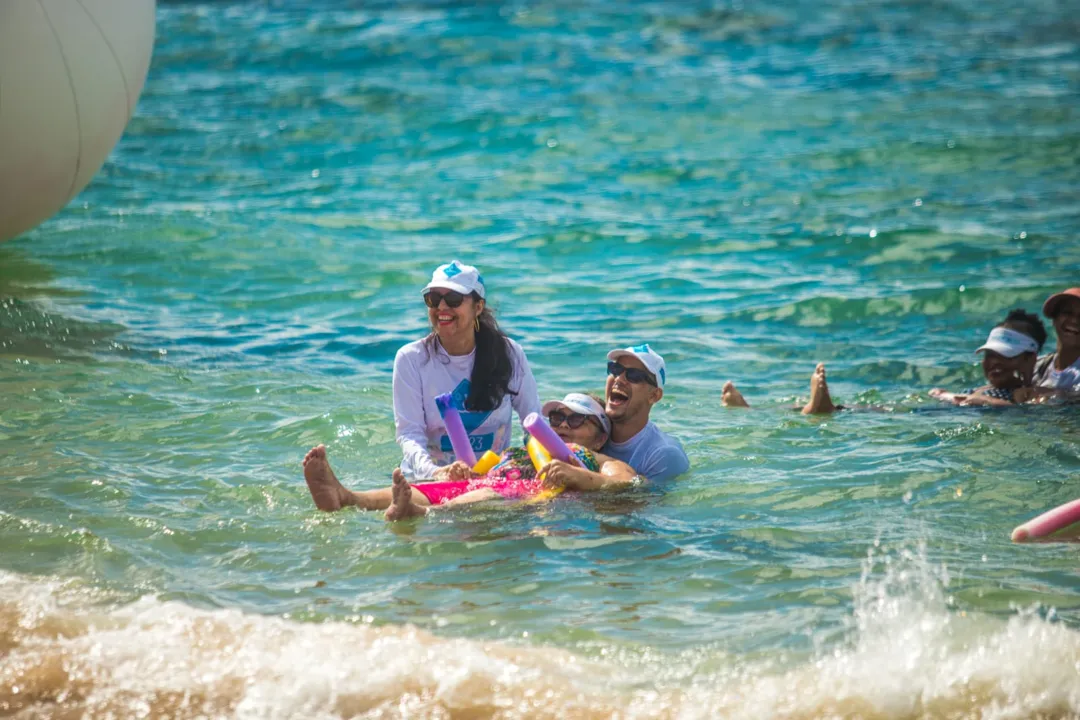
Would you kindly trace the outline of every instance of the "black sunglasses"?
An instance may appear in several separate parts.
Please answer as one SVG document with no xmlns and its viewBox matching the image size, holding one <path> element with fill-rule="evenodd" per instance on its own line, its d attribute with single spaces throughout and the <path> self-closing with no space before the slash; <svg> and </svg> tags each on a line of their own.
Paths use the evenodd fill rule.
<svg viewBox="0 0 1080 720">
<path fill-rule="evenodd" d="M 453 291 L 448 291 L 445 293 L 438 293 L 434 291 L 430 291 L 423 296 L 426 305 L 433 309 L 437 309 L 441 301 L 445 301 L 448 307 L 453 309 L 460 307 L 464 300 L 465 296 L 459 292 Z"/>
<path fill-rule="evenodd" d="M 551 427 L 556 427 L 565 422 L 571 429 L 579 429 L 589 418 L 596 419 L 592 416 L 574 412 L 566 412 L 558 410 L 553 410 L 548 416 Z"/>
<path fill-rule="evenodd" d="M 633 368 L 628 368 L 615 361 L 609 361 L 607 365 L 608 374 L 617 377 L 625 373 L 626 380 L 633 384 L 647 383 L 655 387 L 657 384 L 652 374 L 644 370 Z"/>
</svg>

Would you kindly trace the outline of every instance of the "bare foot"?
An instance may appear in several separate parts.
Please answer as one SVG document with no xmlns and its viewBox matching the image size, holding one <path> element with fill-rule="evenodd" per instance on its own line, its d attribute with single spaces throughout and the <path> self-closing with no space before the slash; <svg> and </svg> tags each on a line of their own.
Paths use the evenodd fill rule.
<svg viewBox="0 0 1080 720">
<path fill-rule="evenodd" d="M 724 407 L 733 407 L 748 408 L 750 407 L 740 392 L 731 381 L 727 381 L 722 388 L 721 402 Z"/>
<path fill-rule="evenodd" d="M 412 489 L 399 468 L 393 472 L 392 503 L 385 513 L 386 520 L 391 521 L 403 520 L 409 518 L 427 515 L 427 508 L 418 505 L 412 501 Z"/>
<path fill-rule="evenodd" d="M 328 463 L 325 445 L 318 445 L 308 452 L 303 461 L 304 475 L 309 490 L 317 507 L 321 510 L 328 511 L 335 511 L 346 505 L 353 504 L 352 494 L 342 486 Z"/>
<path fill-rule="evenodd" d="M 825 367 L 824 363 L 819 363 L 811 377 L 810 387 L 811 395 L 809 402 L 803 407 L 802 414 L 826 414 L 834 412 L 837 408 L 832 402 L 827 384 Z"/>
</svg>

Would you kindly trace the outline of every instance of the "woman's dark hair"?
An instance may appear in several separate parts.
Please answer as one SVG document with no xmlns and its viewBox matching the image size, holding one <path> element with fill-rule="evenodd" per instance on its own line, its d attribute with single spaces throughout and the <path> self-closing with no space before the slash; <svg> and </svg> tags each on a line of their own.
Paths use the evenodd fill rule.
<svg viewBox="0 0 1080 720">
<path fill-rule="evenodd" d="M 1023 333 L 1036 341 L 1040 352 L 1047 337 L 1047 333 L 1044 324 L 1037 315 L 1029 313 L 1022 309 L 1015 309 L 1010 311 L 1005 320 L 996 326 L 1013 330 Z"/>
<path fill-rule="evenodd" d="M 479 328 L 476 332 L 476 342 L 474 366 L 470 380 L 470 391 L 465 403 L 465 410 L 488 412 L 493 410 L 500 405 L 507 394 L 517 395 L 510 391 L 510 382 L 513 371 L 513 364 L 511 359 L 509 340 L 499 327 L 494 315 L 486 303 L 478 318 Z M 432 332 L 425 341 L 425 345 L 430 355 L 434 355 L 438 340 L 436 333 Z M 474 303 L 483 299 L 475 291 L 470 294 Z"/>
</svg>

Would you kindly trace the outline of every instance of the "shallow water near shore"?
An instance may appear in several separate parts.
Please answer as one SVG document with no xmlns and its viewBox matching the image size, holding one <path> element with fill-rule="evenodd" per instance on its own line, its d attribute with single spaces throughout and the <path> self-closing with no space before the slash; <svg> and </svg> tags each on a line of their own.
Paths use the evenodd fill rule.
<svg viewBox="0 0 1080 720">
<path fill-rule="evenodd" d="M 1012 527 L 1080 494 L 1080 420 L 1073 408 L 946 409 L 927 396 L 930 387 L 970 388 L 982 378 L 972 351 L 1011 307 L 1037 309 L 1049 292 L 1080 283 L 1080 206 L 1075 193 L 1080 135 L 1080 28 L 1068 4 L 945 3 L 600 4 L 462 5 L 451 3 L 161 3 L 151 78 L 126 135 L 94 183 L 56 218 L 0 250 L 0 714 L 22 717 L 761 717 L 971 718 L 1080 717 L 1080 566 L 1077 545 L 1012 546 Z M 565 495 L 538 507 L 491 504 L 390 526 L 377 513 L 316 513 L 301 479 L 300 460 L 309 446 L 326 442 L 335 471 L 353 488 L 383 487 L 396 460 L 389 381 L 395 349 L 425 333 L 420 290 L 434 266 L 456 256 L 481 266 L 502 326 L 527 349 L 544 398 L 603 387 L 606 350 L 647 340 L 666 356 L 671 381 L 654 419 L 683 439 L 694 469 L 672 485 L 604 496 Z M 836 400 L 883 409 L 807 419 L 796 412 L 816 362 L 825 361 Z M 732 379 L 754 409 L 720 408 L 721 386 Z"/>
</svg>

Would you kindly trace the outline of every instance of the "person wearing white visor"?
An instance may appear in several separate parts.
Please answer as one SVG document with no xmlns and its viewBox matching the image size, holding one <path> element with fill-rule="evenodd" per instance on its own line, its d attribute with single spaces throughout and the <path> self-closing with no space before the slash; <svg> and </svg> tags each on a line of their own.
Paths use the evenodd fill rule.
<svg viewBox="0 0 1080 720">
<path fill-rule="evenodd" d="M 560 401 L 549 401 L 543 405 L 542 412 L 555 432 L 567 443 L 589 444 L 598 442 L 600 447 L 605 447 L 611 432 L 611 424 L 599 399 L 583 393 L 569 393 Z M 628 464 L 599 452 L 594 453 L 598 468 L 597 472 L 554 459 L 540 471 L 547 488 L 563 488 L 582 491 L 612 489 L 629 485 L 639 474 Z"/>
<path fill-rule="evenodd" d="M 1004 320 L 992 329 L 985 343 L 974 352 L 983 354 L 982 367 L 988 385 L 976 388 L 964 393 L 953 393 L 940 389 L 933 389 L 930 394 L 939 399 L 959 405 L 970 406 L 1009 406 L 1033 400 L 1037 396 L 1033 384 L 1038 353 L 1046 339 L 1046 328 L 1036 315 L 1018 309 L 1010 312 Z"/>
<path fill-rule="evenodd" d="M 1038 352 L 1038 343 L 1031 337 L 1021 332 L 1012 330 L 1002 327 L 995 327 L 991 332 L 985 344 L 974 352 L 979 353 L 987 351 L 1009 358 L 1013 358 L 1024 353 Z"/>
<path fill-rule="evenodd" d="M 408 480 L 462 480 L 471 477 L 471 466 L 456 458 L 435 398 L 450 393 L 454 407 L 459 411 L 476 457 L 489 450 L 499 455 L 510 446 L 512 431 L 512 411 L 521 420 L 541 409 L 536 383 L 525 353 L 519 345 L 503 333 L 487 303 L 487 287 L 478 269 L 455 259 L 437 268 L 421 291 L 431 331 L 425 337 L 405 345 L 396 354 L 393 370 L 393 402 L 397 441 L 403 454 L 400 470 Z M 303 462 L 305 478 L 317 506 L 325 510 L 337 510 L 344 504 L 354 504 L 352 494 L 339 484 L 327 461 L 325 447 L 320 445 L 309 451 Z M 390 502 L 389 490 L 379 501 Z"/>
<path fill-rule="evenodd" d="M 560 401 L 549 401 L 542 406 L 542 413 L 548 420 L 552 427 L 556 429 L 564 424 L 571 428 L 577 428 L 586 421 L 592 421 L 606 435 L 610 435 L 611 429 L 610 421 L 605 414 L 603 405 L 598 399 L 584 393 L 569 393 Z"/>
<path fill-rule="evenodd" d="M 661 481 L 676 477 L 689 469 L 689 460 L 680 442 L 662 431 L 650 419 L 651 409 L 663 396 L 667 378 L 667 369 L 663 357 L 647 344 L 613 350 L 608 353 L 605 412 L 611 423 L 611 437 L 602 451 L 609 456 L 627 463 L 640 475 L 650 480 Z"/>
</svg>

